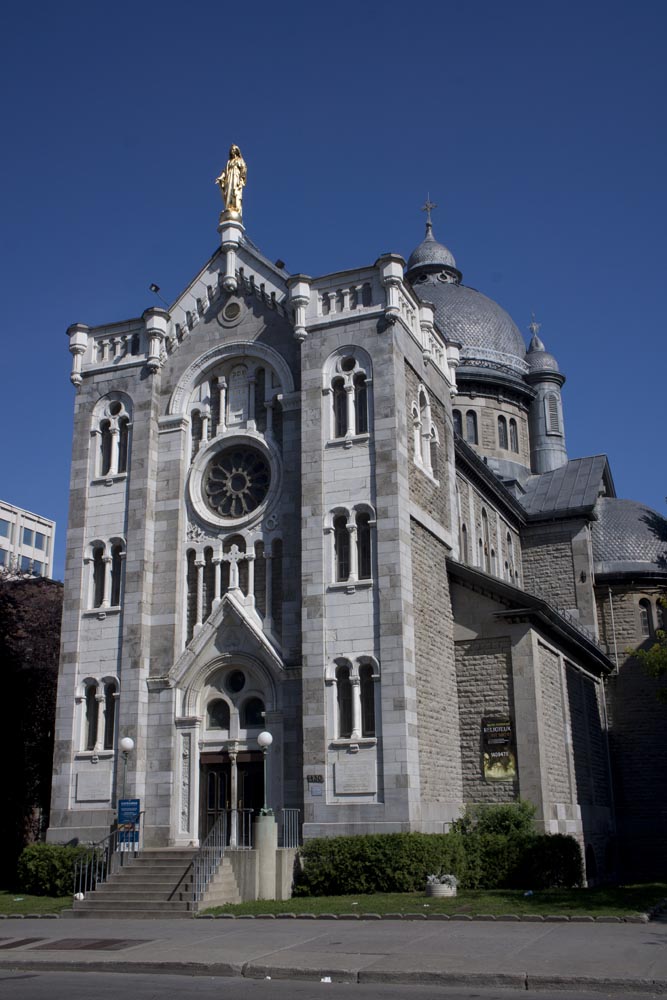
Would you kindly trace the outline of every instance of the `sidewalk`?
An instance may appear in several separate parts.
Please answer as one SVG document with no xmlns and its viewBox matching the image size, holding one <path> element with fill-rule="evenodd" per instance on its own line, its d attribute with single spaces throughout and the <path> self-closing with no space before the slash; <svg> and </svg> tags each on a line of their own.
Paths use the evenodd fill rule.
<svg viewBox="0 0 667 1000">
<path fill-rule="evenodd" d="M 234 920 L 107 920 L 91 919 L 57 920 L 25 918 L 0 922 L 0 970 L 114 971 L 318 980 L 328 976 L 332 981 L 487 986 L 527 989 L 568 989 L 667 993 L 667 923 L 636 924 L 504 922 L 413 920 L 337 920 L 238 918 Z"/>
</svg>

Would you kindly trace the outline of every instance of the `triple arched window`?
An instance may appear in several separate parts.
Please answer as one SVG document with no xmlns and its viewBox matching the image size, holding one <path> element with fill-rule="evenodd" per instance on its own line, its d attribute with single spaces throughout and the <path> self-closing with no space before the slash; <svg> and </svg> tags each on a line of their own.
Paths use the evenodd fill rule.
<svg viewBox="0 0 667 1000">
<path fill-rule="evenodd" d="M 327 680 L 333 692 L 332 707 L 333 736 L 334 740 L 348 740 L 373 739 L 377 737 L 376 724 L 376 687 L 379 680 L 379 669 L 376 660 L 372 657 L 360 656 L 353 661 L 343 658 L 337 660 L 334 668 L 328 672 Z"/>
<path fill-rule="evenodd" d="M 84 560 L 88 568 L 86 585 L 87 589 L 87 599 L 86 604 L 89 609 L 116 609 L 120 607 L 122 598 L 123 567 L 125 556 L 125 541 L 121 538 L 112 538 L 108 540 L 97 539 L 89 544 Z"/>
</svg>

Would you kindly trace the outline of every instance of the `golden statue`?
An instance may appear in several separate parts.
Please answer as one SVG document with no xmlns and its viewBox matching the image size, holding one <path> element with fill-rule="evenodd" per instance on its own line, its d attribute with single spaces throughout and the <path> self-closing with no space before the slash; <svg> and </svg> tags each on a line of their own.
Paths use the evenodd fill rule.
<svg viewBox="0 0 667 1000">
<path fill-rule="evenodd" d="M 224 170 L 215 181 L 220 188 L 225 205 L 225 215 L 241 217 L 242 213 L 242 202 L 243 188 L 246 184 L 247 168 L 239 147 L 234 144 L 230 147 L 228 161 Z"/>
</svg>

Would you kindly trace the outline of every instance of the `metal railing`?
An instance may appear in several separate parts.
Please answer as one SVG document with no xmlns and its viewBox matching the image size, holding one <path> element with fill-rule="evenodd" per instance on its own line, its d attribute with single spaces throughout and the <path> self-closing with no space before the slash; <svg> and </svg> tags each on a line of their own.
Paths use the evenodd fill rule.
<svg viewBox="0 0 667 1000">
<path fill-rule="evenodd" d="M 200 902 L 203 897 L 209 883 L 217 871 L 223 857 L 228 837 L 228 815 L 226 811 L 218 816 L 194 858 L 192 863 L 193 871 L 193 899 L 195 903 Z"/>
<path fill-rule="evenodd" d="M 138 823 L 127 823 L 115 829 L 105 838 L 94 844 L 76 860 L 73 871 L 74 895 L 94 891 L 97 885 L 106 881 L 139 853 L 143 812 Z"/>
<path fill-rule="evenodd" d="M 281 816 L 279 830 L 279 846 L 283 848 L 297 848 L 300 843 L 300 836 L 301 832 L 300 823 L 300 810 L 295 808 L 283 808 L 280 812 Z"/>
</svg>

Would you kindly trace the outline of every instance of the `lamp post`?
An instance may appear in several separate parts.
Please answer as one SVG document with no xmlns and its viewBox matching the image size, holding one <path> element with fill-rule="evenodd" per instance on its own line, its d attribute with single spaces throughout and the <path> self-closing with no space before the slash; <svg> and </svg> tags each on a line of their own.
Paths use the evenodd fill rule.
<svg viewBox="0 0 667 1000">
<path fill-rule="evenodd" d="M 267 759 L 268 751 L 273 741 L 273 735 L 267 731 L 262 731 L 257 738 L 257 742 L 261 749 L 263 754 L 264 788 L 264 804 L 259 815 L 273 815 L 272 809 L 267 806 Z"/>
<path fill-rule="evenodd" d="M 126 787 L 127 767 L 129 754 L 133 751 L 135 744 L 132 738 L 128 737 L 123 737 L 120 742 L 120 748 L 123 754 L 124 761 L 122 793 L 122 798 L 126 799 Z"/>
</svg>

